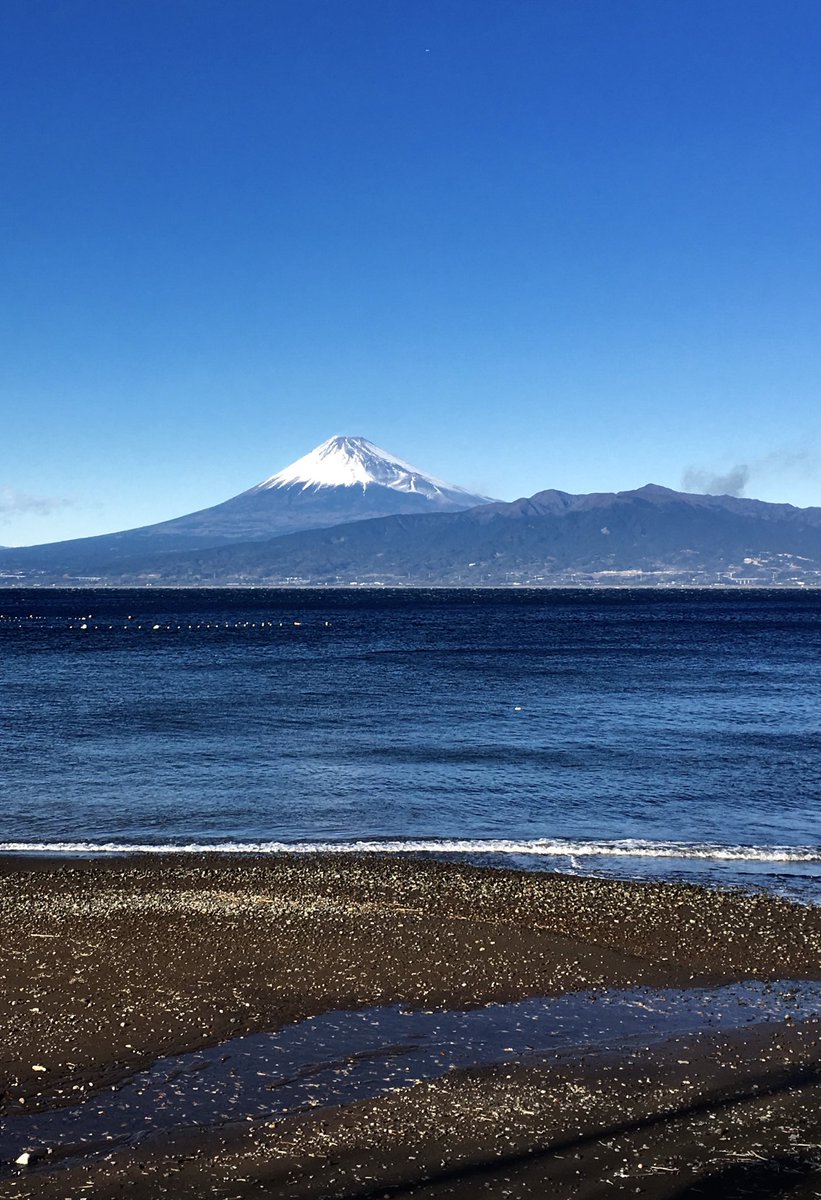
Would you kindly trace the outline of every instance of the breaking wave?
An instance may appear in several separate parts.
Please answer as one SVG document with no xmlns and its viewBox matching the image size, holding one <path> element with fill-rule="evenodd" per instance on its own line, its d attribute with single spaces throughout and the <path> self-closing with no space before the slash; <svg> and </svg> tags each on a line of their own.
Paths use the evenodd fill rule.
<svg viewBox="0 0 821 1200">
<path fill-rule="evenodd" d="M 636 839 L 589 841 L 555 838 L 525 839 L 374 839 L 310 842 L 305 841 L 203 842 L 149 844 L 105 841 L 0 842 L 0 853 L 80 854 L 191 853 L 259 854 L 316 853 L 370 854 L 505 855 L 545 858 L 629 858 L 682 859 L 766 863 L 821 863 L 821 846 L 767 846 L 649 841 Z"/>
</svg>

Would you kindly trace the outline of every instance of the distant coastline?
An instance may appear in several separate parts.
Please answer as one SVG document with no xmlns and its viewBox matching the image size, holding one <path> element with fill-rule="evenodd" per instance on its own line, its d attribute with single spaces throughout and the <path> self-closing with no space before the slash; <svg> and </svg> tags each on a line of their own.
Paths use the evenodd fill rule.
<svg viewBox="0 0 821 1200">
<path fill-rule="evenodd" d="M 410 583 L 365 583 L 261 582 L 226 581 L 221 583 L 127 582 L 92 580 L 85 582 L 53 582 L 43 583 L 0 577 L 0 591 L 89 591 L 146 592 L 166 590 L 173 591 L 237 591 L 260 592 L 265 591 L 334 592 L 403 592 L 422 593 L 434 591 L 447 592 L 540 592 L 555 591 L 578 592 L 591 591 L 688 593 L 725 591 L 733 593 L 808 592 L 821 590 L 821 581 L 772 583 L 768 584 L 738 582 L 694 583 L 656 583 L 628 582 L 586 583 L 557 581 L 534 584 L 504 584 Z"/>
</svg>

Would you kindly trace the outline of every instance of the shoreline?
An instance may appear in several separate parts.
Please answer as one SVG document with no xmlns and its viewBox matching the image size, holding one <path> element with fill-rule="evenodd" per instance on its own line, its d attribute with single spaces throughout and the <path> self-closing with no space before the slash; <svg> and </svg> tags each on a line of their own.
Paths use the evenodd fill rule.
<svg viewBox="0 0 821 1200">
<path fill-rule="evenodd" d="M 76 1102 L 78 1095 L 109 1087 L 162 1056 L 212 1046 L 244 1034 L 271 1030 L 327 1011 L 401 1003 L 411 1008 L 464 1010 L 500 1001 L 638 986 L 676 988 L 757 979 L 821 979 L 821 911 L 759 894 L 666 883 L 638 883 L 533 873 L 393 856 L 318 855 L 266 857 L 180 854 L 85 859 L 0 857 L 0 934 L 5 951 L 0 964 L 0 1115 L 18 1115 Z M 782 1024 L 759 1036 L 771 1059 L 811 1073 L 819 1063 L 817 1030 L 802 1038 Z M 491 1108 L 493 1072 L 423 1085 L 431 1097 L 477 1086 Z M 25 1196 L 27 1184 L 24 1179 L 0 1182 L 0 1196 Z M 197 1179 L 213 1147 L 204 1133 L 195 1152 Z M 756 1054 L 742 1040 L 739 1061 L 751 1073 Z M 645 1065 L 663 1061 L 666 1051 L 655 1049 L 640 1056 Z M 393 1101 L 369 1101 L 372 1123 Z M 326 1118 L 343 1129 L 348 1118 L 345 1107 Z M 704 1085 L 716 1085 L 705 1050 Z"/>
<path fill-rule="evenodd" d="M 821 909 L 821 878 L 818 846 L 727 846 L 646 841 L 636 847 L 619 840 L 588 842 L 535 839 L 526 842 L 500 838 L 382 839 L 363 838 L 349 841 L 264 841 L 201 843 L 36 842 L 0 843 L 0 862 L 11 870 L 28 862 L 75 863 L 112 860 L 197 859 L 266 861 L 284 858 L 382 859 L 400 862 L 431 862 L 450 867 L 468 867 L 516 874 L 573 878 L 604 882 L 702 888 L 709 892 L 770 897 L 809 909 Z"/>
</svg>

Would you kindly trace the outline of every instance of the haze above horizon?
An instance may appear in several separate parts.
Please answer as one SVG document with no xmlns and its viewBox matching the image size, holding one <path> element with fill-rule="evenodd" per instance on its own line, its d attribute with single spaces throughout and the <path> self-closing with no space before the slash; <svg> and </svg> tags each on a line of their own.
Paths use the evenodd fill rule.
<svg viewBox="0 0 821 1200">
<path fill-rule="evenodd" d="M 821 504 L 821 363 L 818 346 L 821 239 L 818 234 L 821 8 L 813 2 L 651 0 L 515 4 L 477 0 L 360 0 L 355 4 L 204 0 L 32 4 L 9 0 L 0 55 L 7 100 L 1 115 L 7 180 L 3 198 L 3 452 L 0 473 L 0 544 L 45 542 L 135 527 L 219 503 L 277 472 L 335 433 L 361 434 L 434 475 L 474 492 L 509 499 L 551 487 L 574 493 L 625 490 L 651 482 L 686 490 L 724 490 L 801 505 Z"/>
</svg>

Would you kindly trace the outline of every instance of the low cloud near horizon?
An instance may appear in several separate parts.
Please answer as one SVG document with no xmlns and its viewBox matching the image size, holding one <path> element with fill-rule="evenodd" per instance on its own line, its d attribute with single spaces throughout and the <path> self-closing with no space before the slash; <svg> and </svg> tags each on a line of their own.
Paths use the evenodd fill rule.
<svg viewBox="0 0 821 1200">
<path fill-rule="evenodd" d="M 23 492 L 9 486 L 0 486 L 0 522 L 23 515 L 48 516 L 58 510 L 73 506 L 74 502 L 68 498 L 36 496 Z"/>
</svg>

